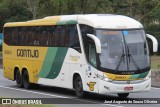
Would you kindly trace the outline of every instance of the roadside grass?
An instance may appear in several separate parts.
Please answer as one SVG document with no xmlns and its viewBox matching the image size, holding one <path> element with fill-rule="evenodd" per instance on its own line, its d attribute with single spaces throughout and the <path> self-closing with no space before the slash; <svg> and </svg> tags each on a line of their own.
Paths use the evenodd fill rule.
<svg viewBox="0 0 160 107">
<path fill-rule="evenodd" d="M 151 56 L 151 69 L 158 69 L 158 67 L 160 71 L 160 56 Z"/>
</svg>

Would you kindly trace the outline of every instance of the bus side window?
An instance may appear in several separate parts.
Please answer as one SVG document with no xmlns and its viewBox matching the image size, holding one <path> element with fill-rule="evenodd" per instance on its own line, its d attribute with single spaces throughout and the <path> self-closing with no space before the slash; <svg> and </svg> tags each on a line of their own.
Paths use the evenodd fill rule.
<svg viewBox="0 0 160 107">
<path fill-rule="evenodd" d="M 19 37 L 18 35 L 18 41 L 17 45 L 24 46 L 25 44 L 25 35 L 26 35 L 25 31 L 25 27 L 22 27 L 18 29 L 18 33 Z"/>
<path fill-rule="evenodd" d="M 55 47 L 58 46 L 58 41 L 59 31 L 57 25 L 55 29 L 54 41 L 54 45 Z"/>
<path fill-rule="evenodd" d="M 9 44 L 7 45 L 11 45 L 11 37 L 12 29 L 10 28 L 5 28 L 4 31 L 4 43 Z"/>
<path fill-rule="evenodd" d="M 11 41 L 11 45 L 17 45 L 18 39 L 18 28 L 14 28 L 12 29 L 11 38 L 12 36 Z"/>
<path fill-rule="evenodd" d="M 62 34 L 61 36 L 62 28 L 62 26 L 58 26 L 57 28 L 58 34 L 58 47 L 61 47 L 61 42 L 62 42 L 61 40 L 62 36 L 61 38 Z"/>
<path fill-rule="evenodd" d="M 55 35 L 55 31 L 54 27 L 55 29 L 54 25 L 52 28 L 51 26 L 50 33 L 50 38 L 51 46 L 54 46 L 54 41 L 55 37 L 54 39 Z"/>
<path fill-rule="evenodd" d="M 64 45 L 65 47 L 69 47 L 69 38 L 70 40 L 69 35 L 67 27 L 68 27 L 66 24 L 65 29 L 65 34 L 64 41 Z"/>
<path fill-rule="evenodd" d="M 69 47 L 70 47 L 78 51 L 79 52 L 81 52 L 80 44 L 79 40 L 78 33 L 76 26 L 77 25 L 69 25 L 67 29 L 67 34 L 69 37 L 69 45 L 68 43 Z"/>
<path fill-rule="evenodd" d="M 44 40 L 43 31 L 44 27 L 43 29 L 42 25 L 39 29 L 39 42 L 40 46 L 43 46 L 44 42 L 43 44 L 44 41 L 43 38 Z"/>
<path fill-rule="evenodd" d="M 65 45 L 65 37 L 66 31 L 65 26 L 62 26 L 61 33 L 61 46 L 64 47 Z"/>
<path fill-rule="evenodd" d="M 34 45 L 34 29 L 35 28 L 31 27 L 30 32 L 30 37 L 29 42 L 30 40 L 29 45 L 32 46 Z"/>
<path fill-rule="evenodd" d="M 29 29 L 30 28 L 26 27 L 25 32 L 24 44 L 25 46 L 29 45 L 29 40 L 30 34 L 29 36 L 30 32 L 29 34 Z"/>
<path fill-rule="evenodd" d="M 67 35 L 66 41 L 67 47 L 70 47 L 70 29 L 68 25 L 67 24 L 66 31 L 66 37 Z"/>
<path fill-rule="evenodd" d="M 52 34 L 50 30 L 50 26 L 48 30 L 48 36 L 47 34 L 48 38 L 48 46 L 51 46 L 51 36 Z"/>
<path fill-rule="evenodd" d="M 38 27 L 35 27 L 35 35 L 34 44 L 35 46 L 39 46 L 40 42 L 39 44 L 39 32 Z"/>
<path fill-rule="evenodd" d="M 50 37 L 49 39 L 50 32 L 49 34 L 49 29 L 50 28 L 46 27 L 44 29 L 44 44 L 45 42 L 44 46 L 49 46 L 50 44 Z"/>
<path fill-rule="evenodd" d="M 21 45 L 21 41 L 22 31 L 20 26 L 18 29 L 17 27 L 18 31 L 18 36 L 17 41 L 17 45 Z"/>
<path fill-rule="evenodd" d="M 47 28 L 43 27 L 43 34 L 42 32 L 43 37 L 43 41 L 42 45 L 45 46 L 47 45 L 47 34 L 46 29 Z"/>
<path fill-rule="evenodd" d="M 74 38 L 75 34 L 74 36 L 74 30 L 73 26 L 70 25 L 69 28 L 69 37 L 70 37 L 69 41 L 69 45 L 70 47 L 74 47 L 74 41 L 75 43 Z"/>
<path fill-rule="evenodd" d="M 39 44 L 39 40 L 38 36 L 40 36 L 38 34 L 39 30 L 38 32 L 38 27 L 34 27 L 33 31 L 34 29 L 33 33 L 34 31 L 33 35 L 34 33 L 33 44 L 34 46 L 38 46 Z"/>
</svg>

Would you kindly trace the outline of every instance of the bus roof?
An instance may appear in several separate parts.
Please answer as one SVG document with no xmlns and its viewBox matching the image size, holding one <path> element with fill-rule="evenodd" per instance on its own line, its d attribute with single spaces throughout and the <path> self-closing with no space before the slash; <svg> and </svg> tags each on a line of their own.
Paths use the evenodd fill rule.
<svg viewBox="0 0 160 107">
<path fill-rule="evenodd" d="M 96 28 L 117 29 L 132 29 L 143 28 L 142 24 L 135 20 L 129 17 L 120 15 L 106 14 L 86 14 L 84 15 L 70 15 L 52 16 L 46 17 L 42 19 L 33 20 L 24 22 L 17 22 L 7 23 L 3 26 L 5 27 L 9 27 L 24 26 L 35 26 L 56 25 L 61 25 L 72 24 L 76 24 L 76 23 L 88 25 Z"/>
</svg>

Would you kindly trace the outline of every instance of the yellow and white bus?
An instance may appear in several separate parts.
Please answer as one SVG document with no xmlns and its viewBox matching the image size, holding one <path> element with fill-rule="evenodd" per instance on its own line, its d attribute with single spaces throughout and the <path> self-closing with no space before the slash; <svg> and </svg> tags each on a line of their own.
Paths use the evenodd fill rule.
<svg viewBox="0 0 160 107">
<path fill-rule="evenodd" d="M 102 94 L 113 93 L 117 93 L 119 97 L 127 97 L 129 93 L 149 91 L 151 86 L 151 75 L 149 54 L 145 31 L 142 24 L 131 18 L 121 15 L 99 14 L 89 14 L 87 15 L 72 15 L 52 16 L 41 19 L 24 22 L 17 22 L 7 23 L 4 25 L 3 59 L 3 65 L 4 77 L 16 81 L 18 87 L 30 88 L 34 84 L 39 84 L 60 87 L 71 89 L 75 89 L 76 95 L 79 97 L 83 97 L 86 92 L 90 92 Z M 154 37 L 150 35 L 147 35 L 154 41 L 154 51 L 157 51 L 157 43 Z"/>
</svg>

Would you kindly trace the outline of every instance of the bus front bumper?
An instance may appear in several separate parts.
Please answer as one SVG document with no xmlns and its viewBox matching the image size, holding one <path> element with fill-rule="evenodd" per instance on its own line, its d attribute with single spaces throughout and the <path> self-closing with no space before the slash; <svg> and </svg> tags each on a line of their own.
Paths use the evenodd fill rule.
<svg viewBox="0 0 160 107">
<path fill-rule="evenodd" d="M 99 94 L 115 93 L 129 93 L 142 92 L 149 91 L 151 87 L 151 78 L 147 80 L 140 81 L 136 80 L 138 81 L 134 81 L 126 82 L 128 81 L 118 82 L 107 82 L 99 79 Z"/>
</svg>

